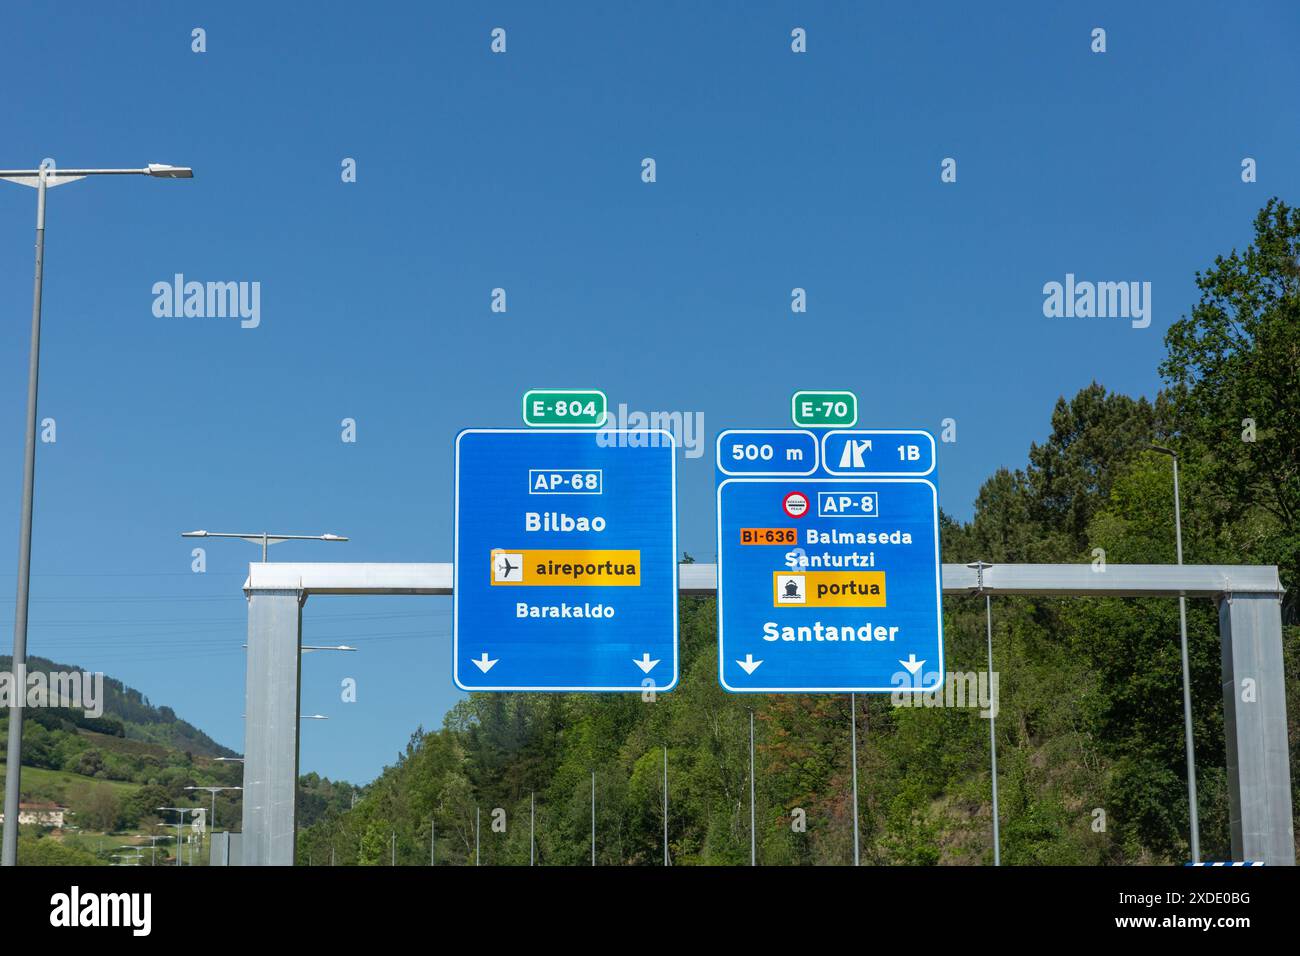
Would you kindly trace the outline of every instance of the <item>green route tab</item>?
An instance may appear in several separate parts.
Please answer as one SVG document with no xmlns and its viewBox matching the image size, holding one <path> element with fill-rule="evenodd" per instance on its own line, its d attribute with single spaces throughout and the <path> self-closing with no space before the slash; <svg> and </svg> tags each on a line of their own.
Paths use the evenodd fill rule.
<svg viewBox="0 0 1300 956">
<path fill-rule="evenodd" d="M 542 428 L 598 428 L 604 425 L 607 417 L 607 399 L 605 393 L 597 389 L 532 389 L 525 393 L 523 399 L 523 418 L 526 426 Z"/>
<path fill-rule="evenodd" d="M 853 392 L 841 390 L 802 390 L 794 393 L 791 402 L 793 423 L 799 427 L 840 428 L 852 427 L 857 421 L 857 399 Z"/>
</svg>

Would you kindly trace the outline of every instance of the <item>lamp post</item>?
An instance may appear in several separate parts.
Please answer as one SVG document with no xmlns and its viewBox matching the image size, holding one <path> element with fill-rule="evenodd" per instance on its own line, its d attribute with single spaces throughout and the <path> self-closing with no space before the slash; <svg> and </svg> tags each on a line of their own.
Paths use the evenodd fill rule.
<svg viewBox="0 0 1300 956">
<path fill-rule="evenodd" d="M 182 832 L 184 824 L 184 817 L 187 812 L 193 812 L 196 808 L 159 807 L 155 810 L 164 811 L 178 812 L 179 814 L 177 826 L 178 830 L 176 840 L 177 852 L 177 866 L 182 866 Z"/>
<path fill-rule="evenodd" d="M 243 786 L 187 786 L 183 789 L 190 791 L 202 790 L 211 793 L 211 822 L 210 824 L 211 832 L 215 833 L 216 826 L 215 803 L 215 798 L 217 793 L 223 791 L 243 791 Z"/>
<path fill-rule="evenodd" d="M 120 850 L 124 849 L 136 851 L 134 857 L 124 857 L 127 858 L 133 858 L 138 862 L 128 865 L 141 865 L 142 859 L 142 849 L 139 845 L 133 844 L 128 845 L 121 845 L 117 848 Z M 118 854 L 113 857 L 118 859 Z"/>
<path fill-rule="evenodd" d="M 156 866 L 156 844 L 159 839 L 166 839 L 166 836 L 150 835 L 139 835 L 143 838 L 147 838 L 151 840 L 151 866 Z"/>
<path fill-rule="evenodd" d="M 44 164 L 36 170 L 0 170 L 0 178 L 37 188 L 35 259 L 27 405 L 23 494 L 21 512 L 16 604 L 13 640 L 12 670 L 19 686 L 25 686 L 25 667 L 28 615 L 37 415 L 46 197 L 47 189 L 90 176 L 109 175 L 143 175 L 155 178 L 192 179 L 193 171 L 189 168 L 155 164 L 135 169 L 60 169 Z M 10 705 L 8 736 L 3 841 L 0 847 L 0 865 L 16 866 L 20 784 L 23 705 L 22 695 L 16 695 Z"/>
<path fill-rule="evenodd" d="M 346 542 L 349 538 L 332 534 L 314 535 L 293 535 L 271 534 L 266 532 L 246 534 L 242 533 L 216 533 L 202 530 L 181 533 L 184 538 L 235 538 L 258 544 L 262 547 L 262 560 L 265 564 L 267 560 L 267 551 L 270 545 L 290 540 L 312 540 L 342 542 Z"/>
<path fill-rule="evenodd" d="M 1193 724 L 1191 704 L 1190 675 L 1185 597 L 1181 594 L 1179 598 L 1185 744 L 1188 784 L 1190 843 L 1192 862 L 1200 863 L 1199 832 Z M 1177 565 L 1182 566 L 1183 560 L 1179 482 L 1179 458 L 1176 452 L 1169 448 L 1152 444 L 1148 446 L 1150 450 L 1170 456 L 1172 462 Z"/>
</svg>

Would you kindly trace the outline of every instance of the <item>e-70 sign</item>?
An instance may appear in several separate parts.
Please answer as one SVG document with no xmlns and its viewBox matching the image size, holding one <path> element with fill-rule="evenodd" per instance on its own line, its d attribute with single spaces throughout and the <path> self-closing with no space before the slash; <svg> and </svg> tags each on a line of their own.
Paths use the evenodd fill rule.
<svg viewBox="0 0 1300 956">
<path fill-rule="evenodd" d="M 847 391 L 797 391 L 792 397 L 792 420 L 797 427 L 844 428 L 853 426 L 857 420 L 857 400 L 854 393 Z"/>
</svg>

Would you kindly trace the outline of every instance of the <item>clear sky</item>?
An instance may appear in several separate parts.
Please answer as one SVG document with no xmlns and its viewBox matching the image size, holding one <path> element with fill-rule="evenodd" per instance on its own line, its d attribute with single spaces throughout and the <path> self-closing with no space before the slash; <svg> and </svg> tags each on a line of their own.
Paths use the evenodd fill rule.
<svg viewBox="0 0 1300 956">
<path fill-rule="evenodd" d="M 633 409 L 703 413 L 709 441 L 724 427 L 787 424 L 792 390 L 844 386 L 860 395 L 862 426 L 931 428 L 955 417 L 958 442 L 938 446 L 943 508 L 965 520 L 981 481 L 1046 434 L 1052 402 L 1094 380 L 1130 394 L 1154 395 L 1164 330 L 1195 302 L 1194 272 L 1249 237 L 1251 215 L 1271 195 L 1299 199 L 1300 6 L 1278 3 L 288 3 L 10 5 L 0 26 L 0 167 L 188 164 L 193 182 L 97 178 L 50 193 L 40 416 L 57 420 L 57 442 L 39 446 L 30 651 L 118 676 L 236 749 L 242 749 L 245 607 L 239 588 L 255 550 L 242 542 L 208 542 L 207 574 L 191 574 L 188 528 L 349 534 L 350 544 L 279 544 L 275 560 L 447 561 L 452 553 L 452 438 L 463 426 L 517 426 L 521 392 L 535 386 L 594 384 Z M 436 727 L 457 696 L 450 678 L 449 598 L 320 598 L 305 607 L 305 640 L 358 645 L 359 654 L 313 654 L 303 661 L 303 711 L 332 717 L 303 724 L 302 769 L 363 781 L 393 759 L 417 725 Z M 7 651 L 19 514 L 35 191 L 0 183 L 0 612 Z M 153 286 L 180 273 L 189 280 L 260 282 L 260 326 L 245 330 L 236 319 L 155 317 Z M 1078 280 L 1151 282 L 1152 320 L 1044 317 L 1043 285 Z M 701 560 L 713 560 L 712 452 L 679 462 L 679 542 Z M 338 700 L 343 677 L 358 679 L 358 703 Z M 1242 158 L 1258 161 L 1258 183 L 1242 183 Z M 489 51 L 492 28 L 506 29 L 506 54 Z M 793 28 L 807 30 L 807 53 L 791 52 Z M 941 161 L 957 160 L 957 182 L 941 183 Z M 356 419 L 357 442 L 340 441 L 342 419 Z M 793 288 L 806 289 L 807 313 L 791 312 Z M 506 289 L 507 313 L 489 310 L 495 287 Z M 206 29 L 206 53 L 191 52 L 193 28 Z M 1106 53 L 1091 52 L 1093 28 L 1106 29 Z M 657 182 L 641 182 L 643 158 L 655 158 Z M 357 182 L 341 181 L 343 159 L 357 160 Z"/>
</svg>

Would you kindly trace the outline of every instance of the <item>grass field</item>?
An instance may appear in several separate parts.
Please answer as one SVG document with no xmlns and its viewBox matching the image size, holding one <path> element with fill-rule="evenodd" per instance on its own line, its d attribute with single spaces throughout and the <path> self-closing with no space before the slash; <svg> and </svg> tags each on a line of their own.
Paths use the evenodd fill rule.
<svg viewBox="0 0 1300 956">
<path fill-rule="evenodd" d="M 75 794 L 87 795 L 98 788 L 108 788 L 120 801 L 133 793 L 142 785 L 136 783 L 101 780 L 72 773 L 24 766 L 22 770 L 21 786 L 25 802 L 54 802 L 66 807 Z M 0 785 L 5 780 L 5 766 L 0 762 Z"/>
</svg>

